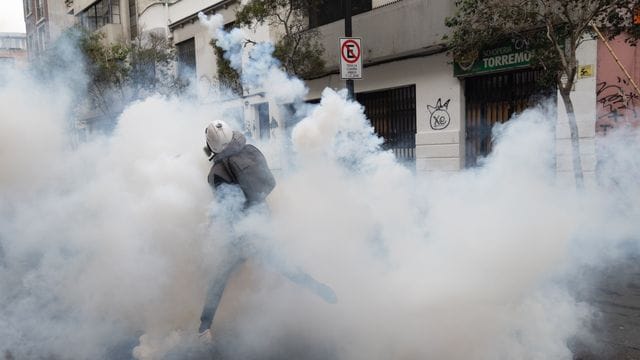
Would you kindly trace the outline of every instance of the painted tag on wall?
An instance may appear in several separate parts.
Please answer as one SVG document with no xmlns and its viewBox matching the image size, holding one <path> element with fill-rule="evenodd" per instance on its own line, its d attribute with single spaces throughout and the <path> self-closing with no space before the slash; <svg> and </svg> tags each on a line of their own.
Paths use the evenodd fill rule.
<svg viewBox="0 0 640 360">
<path fill-rule="evenodd" d="M 599 38 L 597 49 L 597 70 L 595 74 L 596 80 L 597 113 L 596 130 L 600 135 L 604 135 L 610 130 L 621 127 L 629 127 L 636 128 L 640 127 L 640 93 L 628 78 L 617 62 L 618 61 L 627 69 L 633 69 L 637 61 L 636 48 L 627 43 L 624 36 L 620 35 L 609 43 L 618 57 L 617 61 L 612 57 L 604 43 Z M 639 82 L 638 76 L 634 73 L 634 82 Z"/>
<path fill-rule="evenodd" d="M 448 106 L 450 102 L 450 98 L 443 103 L 440 97 L 434 106 L 427 105 L 429 116 L 429 121 L 431 129 L 436 130 L 442 130 L 448 127 L 450 123 L 450 116 L 448 112 Z"/>
</svg>

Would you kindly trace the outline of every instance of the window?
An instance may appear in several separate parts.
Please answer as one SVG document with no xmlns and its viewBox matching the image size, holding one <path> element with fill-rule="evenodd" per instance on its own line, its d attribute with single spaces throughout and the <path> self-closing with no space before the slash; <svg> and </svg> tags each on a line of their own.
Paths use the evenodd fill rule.
<svg viewBox="0 0 640 360">
<path fill-rule="evenodd" d="M 265 103 L 267 102 L 255 105 L 255 109 L 256 109 L 259 127 L 259 138 L 264 140 L 270 138 L 270 124 L 269 107 L 269 103 Z"/>
<path fill-rule="evenodd" d="M 129 14 L 130 32 L 130 36 L 131 40 L 135 39 L 137 37 L 138 33 L 137 18 L 137 14 L 136 1 L 134 0 L 129 0 Z"/>
<path fill-rule="evenodd" d="M 195 41 L 193 37 L 189 39 L 176 44 L 177 56 L 178 63 L 177 66 L 177 73 L 178 77 L 185 79 L 195 79 L 196 69 L 196 64 Z"/>
<path fill-rule="evenodd" d="M 120 12 L 120 7 L 119 0 L 110 0 L 111 6 L 111 10 L 110 17 L 111 23 L 115 24 L 119 24 L 121 23 Z"/>
<path fill-rule="evenodd" d="M 530 107 L 534 106 L 542 100 L 555 97 L 557 93 L 556 85 L 546 86 L 539 80 L 546 74 L 543 70 L 535 69 L 526 69 L 514 71 L 470 77 L 465 79 L 465 125 L 466 131 L 465 160 L 467 168 L 481 165 L 481 158 L 486 157 L 492 150 L 493 146 L 492 129 L 496 123 L 503 123 L 509 120 L 515 113 L 519 113 Z"/>
<path fill-rule="evenodd" d="M 99 0 L 79 14 L 81 24 L 89 30 L 94 31 L 107 24 L 120 24 L 120 11 L 119 0 Z"/>
<path fill-rule="evenodd" d="M 21 50 L 26 48 L 26 43 L 25 45 L 26 40 L 25 38 L 13 37 L 6 37 L 4 38 L 0 38 L 0 49 L 17 50 Z"/>
<path fill-rule="evenodd" d="M 101 1 L 97 3 L 96 2 L 95 8 L 96 6 L 96 18 L 97 28 L 100 28 L 105 25 L 109 23 L 110 23 L 109 18 L 109 9 L 108 5 L 105 1 Z"/>
<path fill-rule="evenodd" d="M 44 18 L 44 0 L 36 0 L 36 19 L 39 20 L 43 18 Z"/>
<path fill-rule="evenodd" d="M 24 0 L 24 11 L 25 17 L 29 16 L 32 12 L 32 1 L 34 0 Z"/>
<path fill-rule="evenodd" d="M 345 18 L 345 0 L 323 0 L 321 4 L 311 11 L 310 10 L 309 19 L 310 28 L 321 26 Z M 372 9 L 372 0 L 352 0 L 352 15 L 355 15 L 369 11 Z"/>
<path fill-rule="evenodd" d="M 34 34 L 29 34 L 28 37 L 27 41 L 28 53 L 31 58 L 31 55 L 36 53 L 37 51 L 36 44 L 34 38 Z"/>
<path fill-rule="evenodd" d="M 370 121 L 377 134 L 385 140 L 381 147 L 386 150 L 392 150 L 398 160 L 415 167 L 415 137 L 417 129 L 416 114 L 416 85 L 411 85 L 402 87 L 365 93 L 356 93 L 356 100 L 365 107 L 365 114 Z"/>
<path fill-rule="evenodd" d="M 37 28 L 37 45 L 38 51 L 43 51 L 46 49 L 47 37 L 46 29 L 46 25 L 43 24 Z"/>
</svg>

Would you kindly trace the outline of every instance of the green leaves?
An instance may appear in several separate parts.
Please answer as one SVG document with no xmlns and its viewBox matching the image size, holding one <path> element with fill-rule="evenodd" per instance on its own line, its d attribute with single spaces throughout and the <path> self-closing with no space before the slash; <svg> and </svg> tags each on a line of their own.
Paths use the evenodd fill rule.
<svg viewBox="0 0 640 360">
<path fill-rule="evenodd" d="M 104 35 L 99 32 L 92 32 L 84 31 L 79 39 L 80 48 L 85 56 L 87 69 L 91 78 L 91 82 L 97 86 L 108 86 L 112 84 L 123 84 L 130 70 L 127 60 L 128 56 L 131 51 L 126 45 L 120 44 L 104 45 Z"/>
<path fill-rule="evenodd" d="M 243 91 L 239 73 L 231 66 L 230 61 L 224 58 L 224 52 L 222 48 L 216 46 L 215 41 L 211 40 L 210 44 L 213 48 L 216 56 L 217 71 L 218 79 L 222 87 L 226 88 L 230 90 L 237 95 L 242 95 Z"/>
<path fill-rule="evenodd" d="M 81 52 L 84 56 L 85 64 L 89 78 L 88 88 L 89 96 L 89 102 L 93 108 L 99 109 L 106 117 L 114 116 L 128 103 L 152 94 L 172 95 L 182 92 L 187 85 L 173 73 L 172 68 L 175 57 L 175 50 L 171 43 L 162 34 L 146 33 L 130 43 L 119 42 L 110 44 L 106 42 L 103 34 L 99 32 L 90 32 L 86 30 L 79 30 L 78 43 Z"/>
<path fill-rule="evenodd" d="M 511 38 L 520 38 L 526 40 L 533 52 L 534 63 L 548 70 L 559 81 L 562 74 L 570 76 L 576 72 L 577 62 L 575 53 L 578 46 L 585 40 L 592 38 L 591 22 L 597 24 L 607 36 L 612 37 L 626 32 L 634 43 L 640 32 L 632 23 L 633 9 L 638 6 L 638 0 L 456 0 L 456 11 L 452 17 L 446 19 L 445 24 L 453 31 L 445 38 L 455 60 L 464 59 L 468 54 L 476 52 L 494 43 Z M 575 79 L 570 79 L 570 86 Z"/>
<path fill-rule="evenodd" d="M 446 40 L 456 62 L 470 61 L 468 55 L 479 51 L 491 44 L 509 39 L 519 39 L 529 44 L 532 65 L 543 68 L 548 76 L 543 81 L 553 83 L 557 86 L 568 116 L 573 152 L 573 168 L 577 186 L 581 188 L 583 181 L 576 119 L 570 94 L 575 83 L 578 66 L 576 52 L 580 44 L 586 40 L 593 38 L 592 24 L 596 25 L 610 38 L 625 33 L 628 42 L 635 43 L 640 32 L 633 22 L 633 14 L 640 0 L 456 0 L 456 13 L 450 18 L 446 19 L 445 24 L 452 29 Z"/>
<path fill-rule="evenodd" d="M 275 43 L 274 56 L 278 59 L 287 73 L 303 77 L 310 77 L 322 73 L 325 63 L 323 59 L 324 49 L 318 38 L 317 30 L 309 29 L 308 20 L 309 12 L 321 6 L 324 0 L 251 0 L 236 12 L 236 26 L 246 26 L 254 29 L 259 25 L 268 25 L 285 33 Z"/>
<path fill-rule="evenodd" d="M 240 26 L 246 26 L 251 27 L 256 25 L 254 24 L 263 24 L 265 20 L 277 11 L 277 5 L 278 1 L 257 0 L 253 0 L 236 12 L 236 23 Z"/>
</svg>

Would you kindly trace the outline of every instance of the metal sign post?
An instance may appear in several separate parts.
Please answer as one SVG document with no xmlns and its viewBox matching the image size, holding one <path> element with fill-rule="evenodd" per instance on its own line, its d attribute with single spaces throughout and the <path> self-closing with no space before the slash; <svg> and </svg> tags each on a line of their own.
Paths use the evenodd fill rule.
<svg viewBox="0 0 640 360">
<path fill-rule="evenodd" d="M 340 38 L 341 60 L 341 78 L 346 79 L 346 86 L 348 91 L 348 95 L 350 99 L 354 99 L 354 83 L 351 77 L 346 76 L 344 72 L 344 61 L 345 56 L 343 54 L 343 42 Z M 345 37 L 352 37 L 352 5 L 351 0 L 345 0 Z M 361 58 L 360 54 L 357 56 Z"/>
</svg>

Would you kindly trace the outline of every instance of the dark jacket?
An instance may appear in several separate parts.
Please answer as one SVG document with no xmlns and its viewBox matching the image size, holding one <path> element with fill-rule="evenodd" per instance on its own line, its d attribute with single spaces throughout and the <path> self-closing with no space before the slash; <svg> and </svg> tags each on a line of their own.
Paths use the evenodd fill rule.
<svg viewBox="0 0 640 360">
<path fill-rule="evenodd" d="M 232 176 L 227 169 L 223 160 L 239 152 L 243 148 L 246 143 L 246 138 L 241 132 L 233 131 L 232 140 L 222 152 L 213 156 L 213 164 L 208 175 L 208 182 L 212 187 L 214 189 L 223 184 L 230 184 L 237 185 L 237 181 Z"/>
</svg>

